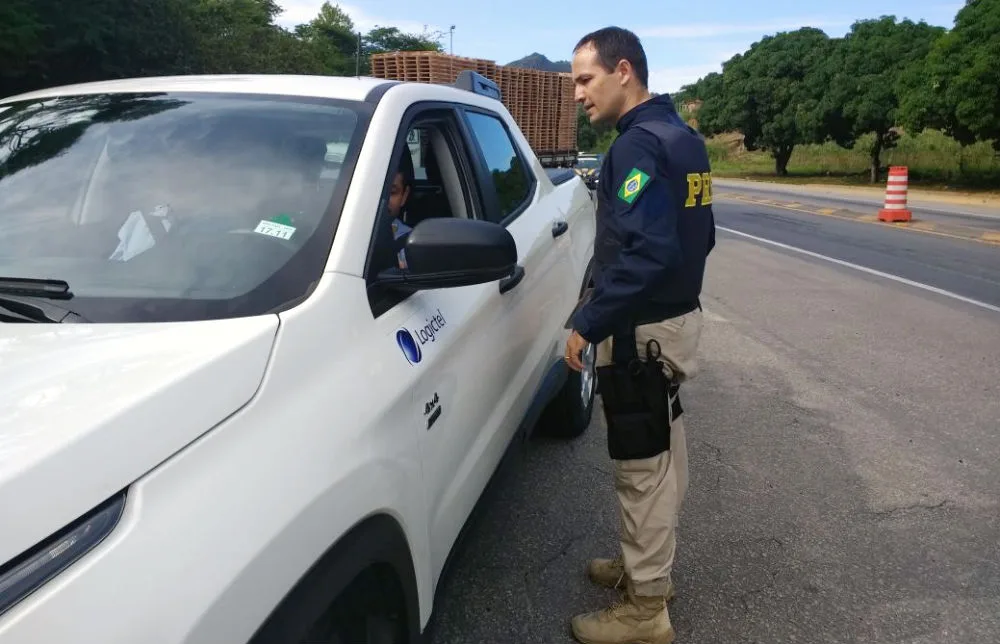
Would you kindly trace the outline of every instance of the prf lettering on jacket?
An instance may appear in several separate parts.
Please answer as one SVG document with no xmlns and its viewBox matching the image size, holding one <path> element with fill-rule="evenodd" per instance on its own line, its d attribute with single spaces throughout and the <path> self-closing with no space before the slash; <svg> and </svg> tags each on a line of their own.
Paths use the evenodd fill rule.
<svg viewBox="0 0 1000 644">
<path fill-rule="evenodd" d="M 705 173 L 691 173 L 687 175 L 688 191 L 688 197 L 685 203 L 685 207 L 690 208 L 694 207 L 708 205 L 712 203 L 712 172 Z M 699 205 L 698 197 L 701 197 Z"/>
</svg>

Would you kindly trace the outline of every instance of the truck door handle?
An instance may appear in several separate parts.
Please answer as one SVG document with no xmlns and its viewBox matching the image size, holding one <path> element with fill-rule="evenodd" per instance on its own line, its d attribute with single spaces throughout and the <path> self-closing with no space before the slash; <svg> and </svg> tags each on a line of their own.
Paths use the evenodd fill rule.
<svg viewBox="0 0 1000 644">
<path fill-rule="evenodd" d="M 513 289 L 521 282 L 525 275 L 525 270 L 521 265 L 516 266 L 512 275 L 502 280 L 499 285 L 499 290 L 501 294 L 505 293 Z"/>
<path fill-rule="evenodd" d="M 553 223 L 552 228 L 552 234 L 554 238 L 557 238 L 563 234 L 568 230 L 568 223 L 560 220 Z"/>
</svg>

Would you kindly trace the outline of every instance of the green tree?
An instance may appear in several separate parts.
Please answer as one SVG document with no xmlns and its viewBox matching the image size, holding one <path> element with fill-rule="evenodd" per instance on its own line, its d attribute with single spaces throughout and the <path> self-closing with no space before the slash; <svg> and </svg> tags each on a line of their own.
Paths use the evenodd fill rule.
<svg viewBox="0 0 1000 644">
<path fill-rule="evenodd" d="M 350 40 L 355 32 L 355 25 L 349 15 L 338 5 L 332 5 L 328 1 L 323 3 L 317 16 L 307 26 L 311 29 L 325 31 L 332 34 L 338 30 L 351 35 L 348 40 L 341 43 L 349 48 L 354 43 Z"/>
<path fill-rule="evenodd" d="M 577 148 L 581 151 L 606 152 L 613 138 L 609 138 L 615 129 L 612 125 L 604 123 L 592 124 L 582 106 L 578 104 L 577 109 Z"/>
<path fill-rule="evenodd" d="M 787 175 L 787 166 L 795 145 L 813 142 L 821 132 L 817 126 L 821 86 L 812 79 L 832 51 L 834 43 L 822 30 L 807 27 L 766 37 L 742 54 L 738 54 L 724 64 L 721 79 L 721 96 L 708 100 L 699 113 L 700 130 L 707 135 L 739 130 L 744 136 L 744 144 L 748 150 L 768 150 L 775 161 L 775 170 L 778 175 Z"/>
<path fill-rule="evenodd" d="M 712 72 L 694 83 L 684 86 L 674 97 L 675 104 L 680 110 L 685 103 L 697 101 L 702 102 L 696 113 L 689 115 L 697 120 L 699 130 L 705 132 L 720 133 L 725 130 L 724 126 L 718 122 L 720 106 L 724 105 L 724 85 L 722 72 Z"/>
<path fill-rule="evenodd" d="M 440 40 L 443 34 L 439 32 L 415 34 L 406 33 L 395 27 L 375 27 L 361 37 L 353 21 L 339 5 L 324 2 L 317 17 L 308 23 L 297 27 L 296 34 L 312 46 L 323 61 L 328 73 L 338 75 L 370 74 L 370 55 L 378 53 L 393 51 L 442 51 Z"/>
<path fill-rule="evenodd" d="M 611 146 L 617 138 L 619 132 L 614 128 L 609 128 L 598 136 L 597 140 L 594 147 L 594 151 L 598 153 L 607 153 Z"/>
<path fill-rule="evenodd" d="M 189 3 L 188 15 L 196 35 L 196 50 L 201 73 L 282 73 L 321 72 L 323 68 L 314 52 L 308 49 L 308 45 L 273 23 L 282 10 L 275 0 L 182 0 Z"/>
<path fill-rule="evenodd" d="M 295 31 L 299 38 L 306 41 L 321 61 L 326 73 L 332 75 L 354 75 L 358 45 L 358 36 L 352 18 L 338 6 L 325 1 L 317 17 L 308 23 L 298 26 Z"/>
<path fill-rule="evenodd" d="M 936 40 L 923 65 L 910 69 L 903 79 L 904 94 L 901 103 L 901 112 L 904 124 L 916 130 L 931 127 L 942 130 L 963 144 L 992 140 L 994 148 L 1000 153 L 1000 35 L 1000 3 L 996 0 L 966 0 L 965 6 L 957 12 L 954 28 Z"/>
<path fill-rule="evenodd" d="M 186 0 L 147 0 L 143 2 L 123 2 L 116 0 L 89 0 L 85 2 L 69 2 L 65 0 L 7 0 L 0 9 L 0 90 L 5 95 L 44 87 L 101 79 L 155 75 L 189 70 L 193 64 L 193 39 L 188 27 Z"/>
<path fill-rule="evenodd" d="M 0 4 L 0 96 L 58 85 L 127 77 L 212 73 L 295 73 L 354 75 L 359 51 L 355 24 L 341 7 L 325 2 L 315 19 L 291 32 L 274 23 L 281 10 L 277 0 L 3 0 Z M 409 34 L 392 27 L 376 27 L 363 38 L 361 50 L 362 73 L 368 73 L 368 55 L 382 50 L 441 50 L 439 34 Z"/>
<path fill-rule="evenodd" d="M 365 75 L 370 74 L 370 56 L 379 53 L 398 51 L 444 51 L 439 41 L 443 36 L 443 32 L 431 32 L 425 31 L 420 34 L 405 33 L 395 27 L 381 27 L 377 26 L 364 35 L 361 65 L 361 74 Z"/>
<path fill-rule="evenodd" d="M 366 49 L 369 54 L 396 51 L 433 51 L 442 52 L 443 50 L 440 40 L 443 36 L 442 32 L 424 32 L 420 34 L 412 34 L 403 32 L 395 27 L 381 27 L 375 26 L 364 38 Z"/>
<path fill-rule="evenodd" d="M 38 64 L 43 47 L 43 31 L 45 27 L 32 0 L 7 0 L 0 5 L 0 97 L 15 93 L 25 86 L 27 78 L 31 76 L 33 67 Z"/>
<path fill-rule="evenodd" d="M 881 152 L 895 147 L 899 135 L 893 128 L 897 125 L 901 76 L 912 67 L 921 65 L 934 43 L 945 32 L 943 28 L 930 26 L 924 22 L 915 23 L 907 20 L 897 23 L 895 17 L 888 16 L 875 20 L 865 20 L 854 23 L 850 32 L 839 41 L 834 53 L 826 62 L 826 69 L 819 73 L 817 79 L 828 86 L 822 100 L 824 118 L 817 118 L 818 126 L 844 147 L 852 148 L 859 137 L 869 133 L 874 134 L 870 148 L 866 151 L 870 159 L 870 182 L 879 182 Z"/>
<path fill-rule="evenodd" d="M 593 149 L 597 141 L 598 136 L 585 111 L 581 105 L 577 105 L 577 148 L 582 151 L 589 151 Z"/>
</svg>

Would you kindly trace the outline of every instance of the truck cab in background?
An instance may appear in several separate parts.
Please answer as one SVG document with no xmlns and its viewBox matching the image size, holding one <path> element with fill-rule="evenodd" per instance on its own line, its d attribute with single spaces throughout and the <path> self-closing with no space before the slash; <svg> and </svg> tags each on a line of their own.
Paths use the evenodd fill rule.
<svg viewBox="0 0 1000 644">
<path fill-rule="evenodd" d="M 585 153 L 579 155 L 574 168 L 575 172 L 581 177 L 586 185 L 592 190 L 596 190 L 600 179 L 600 171 L 604 155 L 600 153 Z"/>
</svg>

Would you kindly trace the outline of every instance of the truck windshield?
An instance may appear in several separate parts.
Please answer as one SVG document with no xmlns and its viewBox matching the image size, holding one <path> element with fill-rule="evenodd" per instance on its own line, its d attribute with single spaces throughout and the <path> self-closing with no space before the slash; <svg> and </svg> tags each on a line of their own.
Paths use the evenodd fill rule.
<svg viewBox="0 0 1000 644">
<path fill-rule="evenodd" d="M 70 308 L 94 322 L 135 322 L 208 319 L 274 312 L 306 295 L 324 268 L 347 183 L 369 117 L 366 104 L 303 98 L 211 94 L 154 94 L 78 95 L 0 105 L 0 277 L 66 280 L 74 295 Z"/>
</svg>

